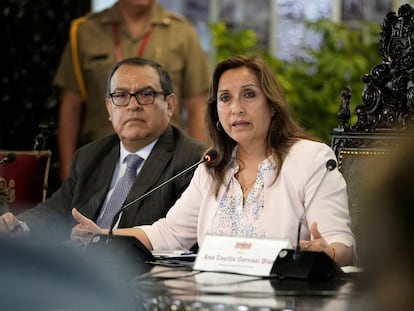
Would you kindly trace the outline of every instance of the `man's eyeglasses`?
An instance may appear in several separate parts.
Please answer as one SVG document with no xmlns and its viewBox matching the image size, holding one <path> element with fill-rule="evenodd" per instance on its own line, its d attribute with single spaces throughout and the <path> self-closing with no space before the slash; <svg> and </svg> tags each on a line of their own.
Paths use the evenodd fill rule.
<svg viewBox="0 0 414 311">
<path fill-rule="evenodd" d="M 146 90 L 142 90 L 144 91 L 139 91 L 134 93 L 130 93 L 125 91 L 120 91 L 109 94 L 113 104 L 116 106 L 128 106 L 130 102 L 132 96 L 134 96 L 137 101 L 140 105 L 150 105 L 154 103 L 155 97 L 157 95 L 163 95 L 165 96 L 170 95 L 160 91 Z"/>
</svg>

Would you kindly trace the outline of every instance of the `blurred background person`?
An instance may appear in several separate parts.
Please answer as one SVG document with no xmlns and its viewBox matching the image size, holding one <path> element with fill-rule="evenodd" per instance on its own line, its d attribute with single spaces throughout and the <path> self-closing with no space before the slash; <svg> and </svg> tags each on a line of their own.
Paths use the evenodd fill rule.
<svg viewBox="0 0 414 311">
<path fill-rule="evenodd" d="M 202 141 L 206 138 L 205 134 L 204 117 L 208 88 L 208 80 L 209 72 L 207 58 L 202 49 L 199 38 L 195 29 L 188 20 L 163 8 L 154 0 L 120 0 L 111 7 L 100 12 L 90 14 L 74 21 L 71 26 L 70 39 L 64 51 L 54 79 L 54 84 L 59 88 L 60 102 L 58 128 L 58 146 L 60 162 L 60 176 L 62 180 L 68 177 L 70 164 L 75 151 L 79 146 L 108 134 L 113 131 L 104 109 L 101 109 L 105 87 L 106 78 L 112 66 L 124 58 L 136 56 L 154 60 L 165 68 L 172 78 L 177 99 L 177 106 L 171 123 L 188 131 L 189 135 Z"/>
<path fill-rule="evenodd" d="M 55 243 L 35 243 L 25 240 L 9 240 L 0 238 L 0 247 L 2 251 L 0 258 L 0 265 L 4 268 L 1 274 L 0 291 L 0 309 L 18 311 L 30 310 L 34 311 L 49 310 L 108 311 L 116 310 L 129 311 L 136 310 L 142 302 L 137 285 L 134 289 L 130 283 L 125 282 L 122 269 L 116 269 L 112 266 L 109 267 L 93 255 L 84 253 L 78 248 L 66 243 L 59 244 Z"/>
<path fill-rule="evenodd" d="M 374 161 L 363 169 L 364 178 L 370 178 L 365 181 L 361 199 L 362 205 L 361 210 L 360 231 L 358 235 L 358 249 L 360 265 L 364 268 L 363 289 L 368 291 L 373 304 L 373 310 L 414 310 L 414 236 L 413 232 L 414 206 L 414 137 L 402 141 L 399 148 L 394 148 L 390 154 Z"/>
</svg>

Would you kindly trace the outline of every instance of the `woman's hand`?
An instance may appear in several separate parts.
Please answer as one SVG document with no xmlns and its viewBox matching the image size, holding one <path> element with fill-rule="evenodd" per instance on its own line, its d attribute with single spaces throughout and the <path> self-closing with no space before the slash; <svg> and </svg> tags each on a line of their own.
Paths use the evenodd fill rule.
<svg viewBox="0 0 414 311">
<path fill-rule="evenodd" d="M 337 242 L 329 244 L 324 240 L 320 233 L 318 229 L 317 222 L 311 224 L 311 236 L 314 238 L 309 241 L 305 240 L 301 240 L 299 245 L 302 250 L 320 251 L 324 252 L 335 261 L 339 266 L 352 265 L 354 256 L 352 247 L 348 247 L 342 243 Z"/>
<path fill-rule="evenodd" d="M 305 240 L 301 240 L 300 243 L 300 248 L 303 250 L 320 251 L 324 252 L 329 256 L 334 259 L 333 249 L 323 238 L 320 233 L 318 229 L 317 223 L 315 222 L 316 223 L 312 223 L 310 230 L 311 232 L 311 236 L 314 238 L 309 241 Z"/>
<path fill-rule="evenodd" d="M 106 234 L 105 230 L 100 228 L 97 224 L 90 219 L 81 214 L 75 207 L 72 211 L 72 215 L 74 219 L 79 223 L 73 227 L 71 232 L 71 236 L 70 240 L 75 244 L 81 246 L 87 246 L 90 242 L 92 237 L 97 234 Z"/>
</svg>

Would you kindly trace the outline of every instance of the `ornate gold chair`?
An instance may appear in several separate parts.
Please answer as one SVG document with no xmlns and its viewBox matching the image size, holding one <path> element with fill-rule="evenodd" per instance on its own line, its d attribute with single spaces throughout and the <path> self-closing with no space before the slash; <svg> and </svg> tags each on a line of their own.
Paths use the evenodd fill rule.
<svg viewBox="0 0 414 311">
<path fill-rule="evenodd" d="M 52 152 L 46 149 L 47 141 L 51 135 L 53 126 L 53 122 L 43 122 L 38 125 L 40 131 L 34 138 L 33 150 L 22 151 L 0 150 L 0 215 L 9 210 L 16 214 L 33 207 L 38 203 L 43 201 L 47 198 L 48 182 Z"/>
<path fill-rule="evenodd" d="M 5 159 L 5 161 L 0 161 L 0 201 L 5 202 L 13 213 L 17 214 L 29 208 L 33 207 L 38 203 L 46 200 L 49 173 L 51 158 L 51 151 L 47 150 L 35 151 L 0 151 L 0 159 Z"/>
</svg>

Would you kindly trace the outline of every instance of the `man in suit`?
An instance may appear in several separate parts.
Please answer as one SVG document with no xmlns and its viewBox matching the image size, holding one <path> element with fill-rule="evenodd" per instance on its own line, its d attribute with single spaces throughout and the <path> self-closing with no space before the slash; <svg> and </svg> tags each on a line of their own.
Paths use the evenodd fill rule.
<svg viewBox="0 0 414 311">
<path fill-rule="evenodd" d="M 125 159 L 130 154 L 136 154 L 144 160 L 136 170 L 136 177 L 123 205 L 127 204 L 149 190 L 180 172 L 200 159 L 205 148 L 201 143 L 191 138 L 169 123 L 174 111 L 176 100 L 170 76 L 160 65 L 152 61 L 136 57 L 123 60 L 114 67 L 109 75 L 105 102 L 111 123 L 116 133 L 93 142 L 80 148 L 76 153 L 71 166 L 70 176 L 54 194 L 45 202 L 16 216 L 10 213 L 6 213 L 0 217 L 0 234 L 11 237 L 25 235 L 41 239 L 69 239 L 72 227 L 77 223 L 73 220 L 71 212 L 73 207 L 90 219 L 97 221 L 104 217 L 112 194 L 117 183 L 126 169 Z M 159 218 L 164 216 L 188 185 L 192 175 L 188 174 L 158 190 L 122 213 L 118 227 L 128 227 L 152 223 Z"/>
</svg>

